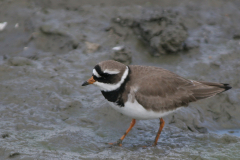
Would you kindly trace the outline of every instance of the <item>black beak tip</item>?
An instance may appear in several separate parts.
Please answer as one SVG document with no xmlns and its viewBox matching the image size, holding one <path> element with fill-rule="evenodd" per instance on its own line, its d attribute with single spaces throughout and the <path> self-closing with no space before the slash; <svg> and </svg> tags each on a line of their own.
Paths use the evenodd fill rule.
<svg viewBox="0 0 240 160">
<path fill-rule="evenodd" d="M 81 85 L 84 86 L 88 85 L 90 84 L 86 81 Z"/>
</svg>

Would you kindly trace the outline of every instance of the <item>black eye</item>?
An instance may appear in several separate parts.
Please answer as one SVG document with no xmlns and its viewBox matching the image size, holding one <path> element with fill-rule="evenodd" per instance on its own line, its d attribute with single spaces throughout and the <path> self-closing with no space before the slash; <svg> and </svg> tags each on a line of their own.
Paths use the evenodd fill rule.
<svg viewBox="0 0 240 160">
<path fill-rule="evenodd" d="M 102 76 L 98 79 L 103 79 L 104 80 L 109 79 L 110 75 L 108 74 L 104 74 L 106 73 L 100 75 Z"/>
<path fill-rule="evenodd" d="M 103 74 L 103 78 L 107 79 L 110 75 L 108 74 Z"/>
</svg>

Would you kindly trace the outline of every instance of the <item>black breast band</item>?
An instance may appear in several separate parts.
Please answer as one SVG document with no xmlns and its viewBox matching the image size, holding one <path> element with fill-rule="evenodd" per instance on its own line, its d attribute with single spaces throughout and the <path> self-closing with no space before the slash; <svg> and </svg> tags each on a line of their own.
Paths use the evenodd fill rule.
<svg viewBox="0 0 240 160">
<path fill-rule="evenodd" d="M 111 91 L 101 91 L 103 95 L 108 101 L 116 103 L 118 106 L 123 107 L 124 107 L 124 102 L 122 96 L 122 95 L 125 90 L 126 83 L 130 80 L 129 76 L 131 72 L 129 67 L 128 66 L 129 72 L 128 70 L 128 74 L 124 81 L 118 89 Z"/>
</svg>

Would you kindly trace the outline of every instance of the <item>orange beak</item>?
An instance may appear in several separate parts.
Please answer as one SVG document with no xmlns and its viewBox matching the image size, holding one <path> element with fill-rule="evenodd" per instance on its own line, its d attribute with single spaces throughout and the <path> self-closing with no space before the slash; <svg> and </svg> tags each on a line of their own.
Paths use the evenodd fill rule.
<svg viewBox="0 0 240 160">
<path fill-rule="evenodd" d="M 96 82 L 93 77 L 92 75 L 92 77 L 83 83 L 82 86 L 87 86 L 85 85 L 94 84 L 92 83 Z"/>
</svg>

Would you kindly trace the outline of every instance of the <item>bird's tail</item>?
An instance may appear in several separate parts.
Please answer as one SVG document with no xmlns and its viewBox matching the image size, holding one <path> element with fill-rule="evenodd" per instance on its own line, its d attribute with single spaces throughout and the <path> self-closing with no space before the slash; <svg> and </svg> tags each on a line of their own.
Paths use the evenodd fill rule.
<svg viewBox="0 0 240 160">
<path fill-rule="evenodd" d="M 228 90 L 232 88 L 229 84 L 223 83 L 219 83 L 209 82 L 205 82 L 204 81 L 200 82 L 200 83 L 210 86 L 212 86 L 224 89 L 223 92 Z"/>
<path fill-rule="evenodd" d="M 198 82 L 203 85 L 198 85 L 200 86 L 192 89 L 193 95 L 197 100 L 208 98 L 213 96 L 217 94 L 228 90 L 232 88 L 229 84 L 222 83 L 206 82 Z"/>
</svg>

